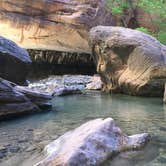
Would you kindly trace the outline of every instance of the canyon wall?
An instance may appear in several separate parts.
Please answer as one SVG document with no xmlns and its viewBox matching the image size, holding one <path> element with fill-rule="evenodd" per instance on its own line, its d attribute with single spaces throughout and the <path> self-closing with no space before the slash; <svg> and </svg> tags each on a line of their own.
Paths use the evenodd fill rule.
<svg viewBox="0 0 166 166">
<path fill-rule="evenodd" d="M 88 33 L 89 29 L 97 25 L 114 25 L 111 14 L 106 8 L 106 1 L 104 0 L 65 0 L 28 0 L 27 4 L 27 0 L 0 0 L 0 35 L 10 39 L 15 42 L 20 46 L 27 49 L 48 50 L 53 50 L 65 52 L 78 52 L 91 53 L 88 44 Z"/>
</svg>

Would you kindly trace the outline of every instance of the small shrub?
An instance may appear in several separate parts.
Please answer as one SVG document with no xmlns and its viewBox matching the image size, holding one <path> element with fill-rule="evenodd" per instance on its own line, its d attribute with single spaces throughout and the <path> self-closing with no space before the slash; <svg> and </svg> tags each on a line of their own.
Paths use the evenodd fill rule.
<svg viewBox="0 0 166 166">
<path fill-rule="evenodd" d="M 151 34 L 151 33 L 147 28 L 143 27 L 139 27 L 135 29 L 142 32 L 143 32 L 147 34 Z"/>
<path fill-rule="evenodd" d="M 118 7 L 113 7 L 112 10 L 112 14 L 117 15 L 118 14 L 122 14 L 123 12 L 124 11 L 120 8 Z"/>
<path fill-rule="evenodd" d="M 157 38 L 161 43 L 166 45 L 166 31 L 159 31 L 157 35 Z"/>
</svg>

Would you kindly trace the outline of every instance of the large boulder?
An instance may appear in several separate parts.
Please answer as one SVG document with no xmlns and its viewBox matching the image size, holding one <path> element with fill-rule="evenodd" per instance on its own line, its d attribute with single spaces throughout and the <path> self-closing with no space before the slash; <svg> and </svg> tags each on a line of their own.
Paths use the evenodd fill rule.
<svg viewBox="0 0 166 166">
<path fill-rule="evenodd" d="M 51 98 L 49 95 L 44 94 L 36 92 L 33 92 L 29 89 L 25 87 L 20 87 L 13 83 L 8 81 L 1 78 L 0 79 L 0 118 L 15 116 L 22 114 L 30 113 L 33 112 L 37 112 L 46 107 L 50 107 L 51 105 L 49 102 Z"/>
<path fill-rule="evenodd" d="M 90 51 L 87 40 L 88 40 L 88 30 L 93 27 L 99 25 L 112 25 L 111 13 L 107 11 L 106 6 L 106 0 L 56 0 L 38 0 L 36 1 L 32 0 L 28 0 L 28 6 L 27 1 L 13 0 L 1 0 L 0 9 L 0 31 L 2 35 L 14 41 L 21 46 L 25 48 L 43 50 L 55 50 L 71 52 L 84 52 L 89 53 Z"/>
<path fill-rule="evenodd" d="M 104 84 L 103 90 L 116 92 L 120 92 L 133 95 L 152 96 L 162 96 L 164 91 L 164 85 L 166 81 L 166 47 L 154 38 L 151 36 L 139 31 L 120 27 L 115 27 L 99 26 L 91 29 L 90 34 L 90 42 L 92 49 L 93 55 L 95 59 L 98 71 Z"/>
<path fill-rule="evenodd" d="M 63 135 L 53 142 L 46 146 L 45 150 L 47 154 L 47 158 L 35 165 L 36 166 L 92 166 L 96 166 L 101 164 L 107 160 L 107 159 L 111 158 L 116 154 L 123 151 L 130 150 L 136 150 L 142 148 L 149 140 L 150 136 L 146 133 L 129 136 L 125 135 L 121 130 L 115 123 L 112 118 L 105 119 L 96 119 L 88 122 L 79 127 L 72 131 L 70 131 Z"/>
<path fill-rule="evenodd" d="M 28 73 L 28 66 L 31 64 L 31 60 L 27 51 L 19 47 L 13 42 L 0 36 L 0 77 L 16 83 L 23 83 L 26 81 L 26 77 Z M 7 31 L 9 31 L 8 28 Z M 1 33 L 1 29 L 0 31 Z"/>
</svg>

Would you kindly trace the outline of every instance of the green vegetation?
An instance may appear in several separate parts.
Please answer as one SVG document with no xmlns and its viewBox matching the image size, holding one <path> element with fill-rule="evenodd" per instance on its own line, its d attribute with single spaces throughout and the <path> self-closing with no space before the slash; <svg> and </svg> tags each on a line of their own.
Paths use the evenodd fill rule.
<svg viewBox="0 0 166 166">
<path fill-rule="evenodd" d="M 151 33 L 147 28 L 143 27 L 139 27 L 135 29 L 143 32 L 147 34 L 151 34 Z"/>
<path fill-rule="evenodd" d="M 166 0 L 107 0 L 107 4 L 108 8 L 112 10 L 113 15 L 122 15 L 126 9 L 132 7 L 133 9 L 139 7 L 145 10 L 149 15 L 152 23 L 156 29 L 156 30 L 152 32 L 146 27 L 137 27 L 136 29 L 152 35 L 158 39 L 161 43 L 166 44 Z"/>
<path fill-rule="evenodd" d="M 129 7 L 129 5 L 128 1 L 124 0 L 107 0 L 107 4 L 108 8 L 112 10 L 112 12 L 114 15 L 118 14 L 122 14 L 124 9 Z"/>
</svg>

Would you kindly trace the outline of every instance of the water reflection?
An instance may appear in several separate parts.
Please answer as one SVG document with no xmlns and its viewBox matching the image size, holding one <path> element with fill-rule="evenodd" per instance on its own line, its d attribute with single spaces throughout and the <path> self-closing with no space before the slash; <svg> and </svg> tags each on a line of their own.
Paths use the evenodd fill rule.
<svg viewBox="0 0 166 166">
<path fill-rule="evenodd" d="M 79 126 L 81 124 L 91 119 L 112 116 L 110 117 L 114 118 L 123 131 L 130 135 L 143 132 L 147 132 L 151 133 L 152 137 L 152 142 L 142 151 L 135 153 L 128 153 L 121 155 L 117 156 L 113 161 L 106 163 L 106 166 L 144 166 L 165 166 L 166 156 L 166 110 L 166 106 L 163 106 L 162 99 L 156 98 L 144 98 L 134 97 L 123 95 L 113 95 L 103 94 L 99 92 L 88 92 L 82 95 L 78 95 L 54 98 L 52 101 L 53 105 L 53 111 L 48 113 L 35 115 L 14 120 L 6 122 L 0 123 L 0 133 L 3 133 L 7 131 L 6 135 L 0 135 L 0 144 L 3 144 L 4 142 L 11 143 L 15 145 L 14 142 L 18 142 L 22 136 L 23 137 L 27 138 L 27 144 L 20 144 L 26 146 L 22 150 L 21 156 L 16 153 L 13 160 L 13 156 L 1 161 L 0 165 L 5 166 L 10 166 L 8 161 L 14 166 L 30 166 L 38 161 L 40 157 L 35 159 L 35 156 L 41 156 L 42 152 L 41 151 L 44 146 L 49 142 L 55 139 L 60 135 L 69 130 Z M 36 149 L 32 151 L 28 152 L 24 150 L 27 146 L 34 146 Z"/>
</svg>

